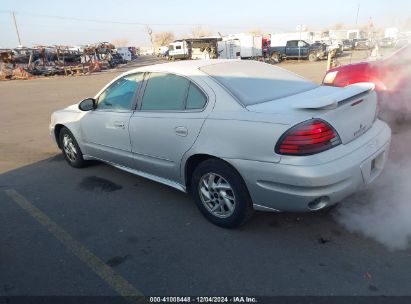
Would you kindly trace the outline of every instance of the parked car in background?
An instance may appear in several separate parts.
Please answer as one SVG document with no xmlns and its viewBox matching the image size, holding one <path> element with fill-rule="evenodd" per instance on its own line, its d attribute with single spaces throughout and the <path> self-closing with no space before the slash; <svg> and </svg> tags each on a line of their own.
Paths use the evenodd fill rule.
<svg viewBox="0 0 411 304">
<path fill-rule="evenodd" d="M 347 50 L 353 50 L 354 47 L 353 42 L 353 41 L 348 39 L 344 39 L 343 41 L 342 39 L 342 47 L 344 51 Z"/>
<path fill-rule="evenodd" d="M 337 56 L 341 56 L 343 52 L 343 50 L 342 45 L 336 42 L 326 41 L 317 41 L 311 44 L 312 47 L 317 47 L 323 49 L 325 49 L 324 58 L 328 56 L 328 53 L 334 51 L 335 49 L 335 55 Z"/>
<path fill-rule="evenodd" d="M 365 39 L 354 39 L 353 41 L 354 45 L 354 49 L 365 49 L 367 50 L 371 48 L 372 47 L 371 43 L 369 39 L 363 38 Z"/>
<path fill-rule="evenodd" d="M 316 61 L 325 57 L 327 48 L 325 44 L 321 43 L 312 45 L 306 41 L 300 40 L 291 40 L 287 41 L 285 46 L 273 46 L 269 48 L 269 56 L 273 59 L 279 61 L 286 59 L 307 59 L 310 61 Z"/>
<path fill-rule="evenodd" d="M 122 57 L 119 53 L 113 53 L 111 56 L 111 60 L 110 58 L 109 63 L 110 67 L 114 67 L 120 64 L 126 64 L 127 62 L 127 60 Z"/>
<path fill-rule="evenodd" d="M 50 132 L 70 165 L 77 168 L 84 166 L 87 160 L 100 160 L 131 173 L 142 176 L 192 194 L 195 202 L 205 217 L 215 224 L 225 227 L 235 227 L 245 222 L 254 209 L 268 211 L 316 211 L 335 204 L 375 179 L 382 172 L 390 141 L 390 128 L 376 117 L 377 106 L 376 97 L 370 84 L 355 85 L 345 88 L 320 86 L 286 70 L 262 62 L 243 60 L 199 60 L 170 63 L 143 67 L 129 71 L 113 80 L 94 97 L 53 113 L 51 117 Z"/>
<path fill-rule="evenodd" d="M 391 120 L 391 118 L 408 118 L 411 114 L 411 91 L 410 87 L 411 79 L 411 45 L 409 44 L 387 57 L 377 61 L 361 62 L 335 68 L 328 71 L 323 80 L 323 85 L 343 87 L 361 82 L 372 82 L 376 85 L 376 90 L 379 94 L 379 99 L 382 111 L 386 119 Z"/>
<path fill-rule="evenodd" d="M 391 37 L 388 37 L 381 39 L 378 44 L 380 46 L 378 47 L 385 48 L 391 48 L 395 46 L 395 39 Z"/>
<path fill-rule="evenodd" d="M 410 43 L 410 39 L 406 38 L 401 38 L 395 41 L 395 48 L 401 48 L 409 44 Z"/>
</svg>

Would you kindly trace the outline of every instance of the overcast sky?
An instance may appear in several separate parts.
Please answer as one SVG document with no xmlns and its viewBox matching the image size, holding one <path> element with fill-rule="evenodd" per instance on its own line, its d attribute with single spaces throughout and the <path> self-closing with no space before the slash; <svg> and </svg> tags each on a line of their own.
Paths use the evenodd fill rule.
<svg viewBox="0 0 411 304">
<path fill-rule="evenodd" d="M 392 0 L 388 1 L 372 0 L 315 1 L 301 0 L 286 1 L 218 0 L 197 1 L 183 0 L 150 0 L 140 1 L 124 0 L 120 1 L 98 0 L 70 0 L 64 1 L 46 0 L 30 1 L 16 0 L 10 1 L 0 0 L 0 47 L 15 47 L 18 43 L 10 11 L 15 11 L 23 45 L 30 46 L 34 44 L 82 44 L 119 39 L 128 39 L 130 45 L 149 45 L 149 38 L 144 24 L 149 24 L 153 31 L 172 31 L 176 37 L 189 33 L 197 25 L 224 34 L 246 31 L 252 28 L 260 28 L 265 33 L 295 30 L 296 24 L 303 24 L 314 30 L 320 30 L 339 23 L 355 25 L 358 4 L 360 7 L 358 24 L 367 24 L 371 16 L 375 26 L 397 26 L 406 21 L 411 15 L 411 0 Z M 64 19 L 55 17 L 78 18 L 79 20 Z M 100 20 L 106 20 L 112 23 L 100 22 Z"/>
</svg>

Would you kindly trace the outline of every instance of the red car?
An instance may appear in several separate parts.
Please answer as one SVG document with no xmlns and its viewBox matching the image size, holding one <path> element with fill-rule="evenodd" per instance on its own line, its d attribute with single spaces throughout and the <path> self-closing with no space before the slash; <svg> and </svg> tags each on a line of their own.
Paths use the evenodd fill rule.
<svg viewBox="0 0 411 304">
<path fill-rule="evenodd" d="M 348 85 L 360 82 L 374 82 L 375 88 L 379 95 L 379 101 L 382 112 L 392 112 L 396 113 L 394 118 L 406 118 L 411 117 L 411 45 L 409 44 L 387 57 L 378 61 L 363 62 L 342 66 L 329 70 L 326 74 L 323 80 L 323 84 L 333 86 L 344 87 Z"/>
</svg>

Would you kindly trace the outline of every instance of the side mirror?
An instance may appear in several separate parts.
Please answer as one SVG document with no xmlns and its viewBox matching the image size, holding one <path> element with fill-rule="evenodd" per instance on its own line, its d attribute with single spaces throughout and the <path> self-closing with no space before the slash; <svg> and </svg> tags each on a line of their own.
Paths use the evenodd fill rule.
<svg viewBox="0 0 411 304">
<path fill-rule="evenodd" d="M 80 102 L 79 107 L 80 110 L 83 111 L 90 111 L 96 108 L 96 100 L 93 98 L 87 98 Z"/>
</svg>

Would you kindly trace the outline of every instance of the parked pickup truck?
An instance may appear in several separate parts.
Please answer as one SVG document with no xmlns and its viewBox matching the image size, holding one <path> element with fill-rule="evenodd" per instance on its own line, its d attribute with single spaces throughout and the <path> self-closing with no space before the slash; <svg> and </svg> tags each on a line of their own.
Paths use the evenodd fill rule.
<svg viewBox="0 0 411 304">
<path fill-rule="evenodd" d="M 310 61 L 316 61 L 326 56 L 326 48 L 323 44 L 317 45 L 312 45 L 302 40 L 291 40 L 287 42 L 285 46 L 278 46 L 270 47 L 269 52 L 270 57 L 275 60 L 280 61 L 284 59 L 307 59 Z"/>
</svg>

